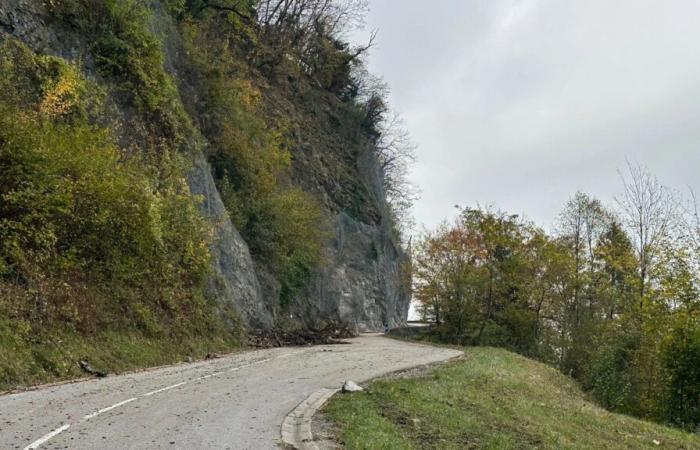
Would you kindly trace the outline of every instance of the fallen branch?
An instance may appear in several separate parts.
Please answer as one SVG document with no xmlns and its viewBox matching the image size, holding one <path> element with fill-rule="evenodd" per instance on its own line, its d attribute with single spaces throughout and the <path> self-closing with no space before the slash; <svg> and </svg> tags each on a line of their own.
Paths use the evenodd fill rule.
<svg viewBox="0 0 700 450">
<path fill-rule="evenodd" d="M 267 331 L 260 331 L 249 334 L 249 341 L 250 345 L 260 348 L 266 348 L 288 346 L 300 346 L 341 344 L 345 343 L 342 339 L 354 337 L 355 333 L 351 331 L 348 324 L 335 323 L 331 323 L 320 329 L 309 329 L 283 330 L 275 329 Z"/>
</svg>

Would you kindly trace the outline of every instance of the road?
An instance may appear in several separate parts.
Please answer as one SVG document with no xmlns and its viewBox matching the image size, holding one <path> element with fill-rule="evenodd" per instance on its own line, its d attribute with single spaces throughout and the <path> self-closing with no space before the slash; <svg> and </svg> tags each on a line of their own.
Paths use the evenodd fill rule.
<svg viewBox="0 0 700 450">
<path fill-rule="evenodd" d="M 267 349 L 231 355 L 213 360 L 167 367 L 137 373 L 47 387 L 32 391 L 0 396 L 0 449 L 44 448 L 95 449 L 213 448 L 262 450 L 279 448 L 281 425 L 286 415 L 311 394 L 321 388 L 338 388 L 346 379 L 360 382 L 389 372 L 448 359 L 460 355 L 458 351 L 402 342 L 378 336 L 366 335 L 351 340 L 345 345 Z"/>
</svg>

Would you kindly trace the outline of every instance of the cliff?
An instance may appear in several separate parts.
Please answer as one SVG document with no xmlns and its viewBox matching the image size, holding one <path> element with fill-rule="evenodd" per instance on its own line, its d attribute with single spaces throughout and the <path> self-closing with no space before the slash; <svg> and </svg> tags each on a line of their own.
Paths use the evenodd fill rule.
<svg viewBox="0 0 700 450">
<path fill-rule="evenodd" d="M 38 55 L 50 55 L 77 67 L 84 77 L 107 93 L 99 113 L 90 112 L 90 122 L 113 124 L 120 149 L 141 148 L 144 142 L 169 142 L 189 162 L 185 172 L 190 194 L 212 227 L 205 291 L 227 328 L 237 327 L 237 316 L 248 328 L 315 327 L 329 321 L 343 321 L 362 331 L 378 331 L 385 321 L 394 327 L 405 322 L 410 298 L 407 277 L 408 258 L 400 246 L 383 186 L 383 176 L 377 156 L 375 140 L 358 101 L 350 101 L 283 60 L 272 69 L 254 60 L 262 54 L 255 26 L 218 11 L 187 13 L 185 5 L 173 9 L 169 2 L 145 2 L 139 17 L 153 36 L 163 74 L 148 78 L 159 82 L 143 82 L 138 68 L 111 60 L 106 67 L 105 45 L 117 53 L 134 33 L 120 35 L 129 24 L 113 11 L 120 6 L 109 1 L 94 10 L 106 9 L 114 23 L 105 24 L 105 17 L 91 16 L 89 1 L 0 0 L 0 39 L 17 40 Z M 104 39 L 105 27 L 109 27 L 111 41 Z"/>
</svg>

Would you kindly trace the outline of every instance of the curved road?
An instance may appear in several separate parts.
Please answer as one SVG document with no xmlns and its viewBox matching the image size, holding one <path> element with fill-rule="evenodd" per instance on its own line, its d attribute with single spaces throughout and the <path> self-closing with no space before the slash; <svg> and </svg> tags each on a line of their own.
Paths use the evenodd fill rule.
<svg viewBox="0 0 700 450">
<path fill-rule="evenodd" d="M 47 448 L 93 449 L 98 448 L 134 449 L 175 448 L 190 449 L 209 448 L 262 450 L 279 448 L 281 425 L 286 415 L 311 394 L 320 388 L 338 388 L 344 380 L 362 381 L 393 371 L 448 359 L 460 355 L 458 351 L 402 342 L 378 336 L 366 335 L 349 341 L 349 345 L 270 349 L 237 354 L 214 360 L 168 367 L 138 373 L 48 387 L 22 393 L 0 396 L 0 449 Z"/>
</svg>

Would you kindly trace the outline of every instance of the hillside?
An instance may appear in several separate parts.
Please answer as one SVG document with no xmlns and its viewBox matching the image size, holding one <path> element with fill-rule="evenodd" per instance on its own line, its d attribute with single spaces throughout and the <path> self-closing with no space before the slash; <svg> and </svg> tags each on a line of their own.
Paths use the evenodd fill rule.
<svg viewBox="0 0 700 450">
<path fill-rule="evenodd" d="M 324 411 L 337 423 L 339 438 L 349 449 L 515 449 L 531 448 L 554 449 L 700 449 L 700 436 L 606 411 L 590 402 L 575 382 L 555 369 L 505 350 L 487 347 L 468 347 L 464 358 L 427 372 L 416 378 L 379 380 L 371 383 L 366 391 L 358 394 L 335 396 Z"/>
<path fill-rule="evenodd" d="M 379 150 L 387 108 L 380 94 L 367 87 L 358 49 L 340 40 L 341 19 L 330 30 L 321 25 L 346 14 L 329 3 L 299 2 L 294 17 L 284 10 L 267 16 L 252 1 L 184 1 L 0 0 L 0 377 L 0 387 L 81 375 L 77 362 L 84 358 L 109 371 L 166 363 L 234 349 L 244 343 L 246 331 L 324 327 L 328 322 L 342 322 L 357 330 L 379 330 L 385 321 L 395 326 L 405 321 L 408 308 L 407 257 L 402 249 Z"/>
</svg>

